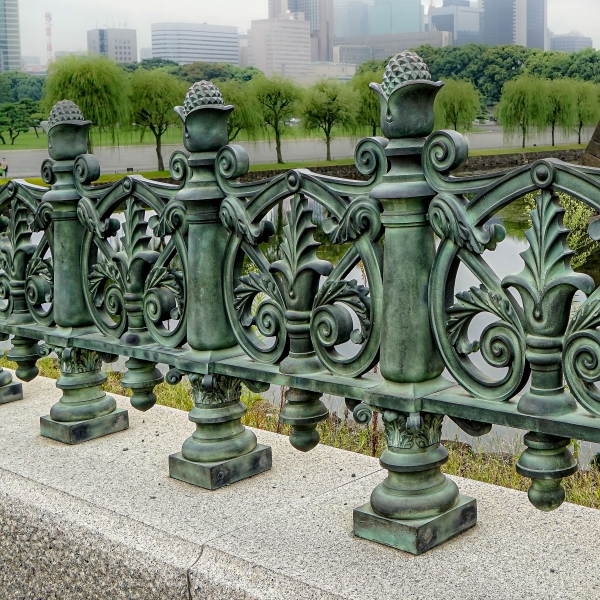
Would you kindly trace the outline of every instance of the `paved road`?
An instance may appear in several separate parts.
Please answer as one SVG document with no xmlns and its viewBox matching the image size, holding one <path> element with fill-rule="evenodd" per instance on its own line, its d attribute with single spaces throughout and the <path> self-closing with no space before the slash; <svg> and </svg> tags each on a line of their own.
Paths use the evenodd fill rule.
<svg viewBox="0 0 600 600">
<path fill-rule="evenodd" d="M 137 171 L 142 170 L 155 170 L 157 166 L 156 152 L 153 146 L 131 146 L 127 147 L 106 147 L 96 148 L 95 152 L 102 166 L 102 173 L 115 173 L 126 172 L 127 168 L 132 168 Z M 9 176 L 14 177 L 24 177 L 39 176 L 41 163 L 48 156 L 46 150 L 0 150 L 0 158 L 6 158 L 9 165 Z M 284 141 L 282 151 L 285 161 L 305 161 L 324 160 L 326 155 L 324 142 L 312 139 Z M 509 147 L 518 147 L 518 142 L 505 145 L 501 127 L 491 126 L 489 132 L 467 134 L 470 149 L 485 149 Z M 267 142 L 243 142 L 250 156 L 251 164 L 276 163 L 275 144 Z M 357 138 L 341 138 L 333 141 L 332 148 L 332 158 L 344 158 L 353 156 Z M 550 134 L 528 140 L 528 144 L 550 145 Z M 163 146 L 163 154 L 166 165 L 172 152 L 183 147 L 178 145 Z M 577 137 L 573 135 L 567 137 L 557 134 L 557 143 L 577 143 Z M 586 141 L 590 139 L 593 132 L 593 127 L 585 131 L 582 139 Z"/>
</svg>

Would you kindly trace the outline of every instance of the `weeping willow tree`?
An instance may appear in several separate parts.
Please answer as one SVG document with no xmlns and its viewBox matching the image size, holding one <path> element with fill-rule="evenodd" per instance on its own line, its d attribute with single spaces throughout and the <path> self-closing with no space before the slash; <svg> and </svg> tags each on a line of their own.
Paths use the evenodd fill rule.
<svg viewBox="0 0 600 600">
<path fill-rule="evenodd" d="M 504 130 L 504 134 L 507 139 L 518 136 L 522 137 L 522 147 L 525 148 L 527 136 L 533 131 L 542 128 L 546 123 L 547 109 L 544 96 L 545 86 L 545 80 L 529 75 L 523 75 L 508 82 L 504 86 L 501 99 L 496 109 L 496 115 Z"/>
<path fill-rule="evenodd" d="M 50 66 L 42 101 L 43 109 L 48 113 L 56 102 L 64 99 L 73 101 L 80 107 L 85 118 L 92 121 L 96 130 L 109 133 L 114 141 L 119 127 L 127 125 L 127 99 L 128 81 L 125 72 L 118 66 L 103 56 L 95 55 L 86 55 L 82 56 L 69 56 L 57 61 Z M 88 152 L 92 150 L 92 143 L 88 139 Z"/>
<path fill-rule="evenodd" d="M 471 125 L 481 110 L 481 98 L 479 93 L 470 81 L 448 79 L 436 98 L 434 107 L 435 121 L 435 127 L 439 129 L 444 128 L 451 127 L 456 130 L 460 128 L 467 130 L 471 129 Z"/>
</svg>

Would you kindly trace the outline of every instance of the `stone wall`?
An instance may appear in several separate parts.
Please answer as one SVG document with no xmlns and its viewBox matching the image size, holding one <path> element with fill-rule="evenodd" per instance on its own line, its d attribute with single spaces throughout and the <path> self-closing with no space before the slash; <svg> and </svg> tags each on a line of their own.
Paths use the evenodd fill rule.
<svg viewBox="0 0 600 600">
<path fill-rule="evenodd" d="M 471 172 L 499 170 L 508 169 L 533 163 L 542 159 L 555 158 L 566 162 L 575 163 L 579 163 L 584 153 L 584 150 L 562 150 L 558 149 L 553 151 L 487 155 L 470 156 L 465 164 L 458 172 Z"/>
<path fill-rule="evenodd" d="M 533 152 L 474 156 L 470 156 L 465 164 L 457 173 L 462 173 L 503 170 L 533 163 L 541 159 L 555 158 L 569 163 L 579 163 L 584 154 L 583 150 L 557 150 L 546 152 Z M 333 166 L 322 166 L 312 167 L 307 164 L 307 168 L 316 173 L 330 176 L 356 180 L 368 180 L 368 177 L 361 175 L 353 164 Z M 257 171 L 250 172 L 239 181 L 248 182 L 256 181 L 276 176 L 284 172 L 280 169 Z M 600 166 L 600 158 L 598 158 L 597 163 L 591 166 Z"/>
</svg>

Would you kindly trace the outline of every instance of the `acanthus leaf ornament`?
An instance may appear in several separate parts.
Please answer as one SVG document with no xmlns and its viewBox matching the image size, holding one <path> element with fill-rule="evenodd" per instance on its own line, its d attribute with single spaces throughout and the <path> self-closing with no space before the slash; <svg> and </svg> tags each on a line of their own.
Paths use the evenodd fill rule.
<svg viewBox="0 0 600 600">
<path fill-rule="evenodd" d="M 313 233 L 316 228 L 311 219 L 312 212 L 308 207 L 307 198 L 297 193 L 292 199 L 291 208 L 288 214 L 288 224 L 283 228 L 284 239 L 280 249 L 283 255 L 282 259 L 271 264 L 270 271 L 281 274 L 282 279 L 287 283 L 289 297 L 296 298 L 296 292 L 294 286 L 299 276 L 304 272 L 310 270 L 316 275 L 329 275 L 333 268 L 330 262 L 318 259 L 316 255 L 316 249 L 320 244 L 314 240 Z"/>
<path fill-rule="evenodd" d="M 512 325 L 520 330 L 520 324 L 518 316 L 510 302 L 505 298 L 489 290 L 483 284 L 479 288 L 473 287 L 467 292 L 456 293 L 457 303 L 447 309 L 448 318 L 447 329 L 451 342 L 459 354 L 469 354 L 473 352 L 477 352 L 480 348 L 479 342 L 471 343 L 468 338 L 468 329 L 473 319 L 483 312 L 488 312 L 498 317 L 503 321 Z"/>
<path fill-rule="evenodd" d="M 416 447 L 424 449 L 440 443 L 444 415 L 425 413 L 406 414 L 391 410 L 388 410 L 383 412 L 383 419 L 388 446 L 392 448 L 396 448 L 406 450 Z"/>
<path fill-rule="evenodd" d="M 593 280 L 587 275 L 576 273 L 572 270 L 568 261 L 572 252 L 567 248 L 566 239 L 569 232 L 562 224 L 563 210 L 558 203 L 558 196 L 545 188 L 536 199 L 536 209 L 531 213 L 532 227 L 525 234 L 529 243 L 528 247 L 521 255 L 525 264 L 523 271 L 519 274 L 506 277 L 503 281 L 503 287 L 515 287 L 522 297 L 527 318 L 525 325 L 526 330 L 532 334 L 554 336 L 563 334 L 567 326 L 568 312 L 563 310 L 560 314 L 552 313 L 551 309 L 557 296 L 564 300 L 561 304 L 571 300 L 577 289 L 589 294 L 594 290 Z"/>
</svg>

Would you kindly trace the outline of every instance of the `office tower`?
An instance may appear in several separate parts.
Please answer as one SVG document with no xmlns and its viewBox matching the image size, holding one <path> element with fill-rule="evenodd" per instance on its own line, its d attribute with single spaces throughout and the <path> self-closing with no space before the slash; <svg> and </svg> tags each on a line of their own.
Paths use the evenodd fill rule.
<svg viewBox="0 0 600 600">
<path fill-rule="evenodd" d="M 286 18 L 253 20 L 248 34 L 248 65 L 259 69 L 269 76 L 276 73 L 292 78 L 296 78 L 306 74 L 307 66 L 311 61 L 311 27 L 309 21 L 297 18 Z"/>
<path fill-rule="evenodd" d="M 20 32 L 19 25 L 18 0 L 2 0 L 0 3 L 0 72 L 11 71 L 19 71 L 21 68 Z"/>
<path fill-rule="evenodd" d="M 110 59 L 120 63 L 138 62 L 136 30 L 130 29 L 113 28 L 111 29 L 95 29 L 87 32 L 87 47 L 89 52 L 103 55 Z"/>
<path fill-rule="evenodd" d="M 549 48 L 547 26 L 547 0 L 527 0 L 527 48 L 537 48 L 541 50 L 546 50 Z"/>
<path fill-rule="evenodd" d="M 328 62 L 332 60 L 332 52 L 334 33 L 334 0 L 288 0 L 288 9 L 293 13 L 303 13 L 305 20 L 310 23 L 311 41 L 311 60 L 314 62 Z"/>
<path fill-rule="evenodd" d="M 275 18 L 279 18 L 283 15 L 284 16 L 290 9 L 288 5 L 288 0 L 269 0 L 268 5 L 268 18 L 272 19 Z M 290 1 L 293 2 L 293 0 Z"/>
<path fill-rule="evenodd" d="M 547 22 L 547 0 L 481 0 L 483 11 L 483 33 L 482 40 L 485 45 L 503 45 L 514 44 L 544 50 L 548 49 Z"/>
<path fill-rule="evenodd" d="M 577 52 L 584 49 L 593 47 L 593 42 L 592 38 L 585 36 L 578 32 L 573 31 L 569 33 L 556 35 L 552 34 L 550 38 L 550 49 L 553 51 L 561 51 L 569 53 Z"/>
<path fill-rule="evenodd" d="M 444 0 L 443 7 L 429 8 L 429 30 L 446 31 L 451 32 L 453 37 L 453 45 L 463 45 L 469 43 L 478 43 L 481 39 L 481 32 L 482 10 L 475 5 L 473 8 L 468 0 Z"/>
<path fill-rule="evenodd" d="M 371 8 L 374 4 L 374 0 L 333 0 L 334 22 L 334 31 L 335 37 L 356 36 L 369 34 L 370 28 Z"/>
<path fill-rule="evenodd" d="M 214 62 L 227 63 L 235 65 L 239 65 L 239 39 L 237 27 L 190 23 L 156 23 L 151 25 L 152 47 L 152 57 L 171 60 L 181 65 L 196 62 Z"/>
<path fill-rule="evenodd" d="M 371 11 L 371 24 L 370 31 L 371 35 L 385 35 L 407 33 L 424 32 L 424 8 L 420 0 L 376 0 Z"/>
</svg>

